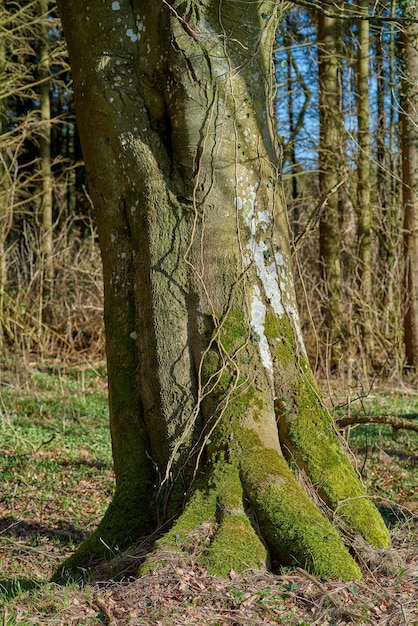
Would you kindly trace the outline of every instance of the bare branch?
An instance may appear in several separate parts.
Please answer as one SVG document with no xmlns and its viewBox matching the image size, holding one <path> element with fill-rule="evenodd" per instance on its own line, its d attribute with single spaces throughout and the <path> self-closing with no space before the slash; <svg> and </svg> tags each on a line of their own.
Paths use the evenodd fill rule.
<svg viewBox="0 0 418 626">
<path fill-rule="evenodd" d="M 345 20 L 363 20 L 389 22 L 395 22 L 401 24 L 418 22 L 418 18 L 410 16 L 386 16 L 374 14 L 366 14 L 351 9 L 348 11 L 343 10 L 333 11 L 329 10 L 319 3 L 309 0 L 297 0 L 293 3 L 298 6 L 302 6 L 322 13 L 327 17 Z"/>
<path fill-rule="evenodd" d="M 397 439 L 398 431 L 403 429 L 418 432 L 418 422 L 413 422 L 412 420 L 392 415 L 385 415 L 373 416 L 364 415 L 360 416 L 347 416 L 335 419 L 339 428 L 343 428 L 352 425 L 372 423 L 379 424 L 388 424 L 393 428 L 392 439 Z M 410 417 L 418 418 L 418 414 L 414 414 Z"/>
</svg>

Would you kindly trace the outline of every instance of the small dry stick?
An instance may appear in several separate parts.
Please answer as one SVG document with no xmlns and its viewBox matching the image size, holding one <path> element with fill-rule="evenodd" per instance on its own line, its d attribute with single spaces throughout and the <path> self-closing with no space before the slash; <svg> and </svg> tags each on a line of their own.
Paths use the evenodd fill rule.
<svg viewBox="0 0 418 626">
<path fill-rule="evenodd" d="M 94 598 L 94 603 L 97 607 L 103 614 L 104 618 L 106 619 L 106 623 L 110 626 L 115 626 L 115 623 L 116 624 L 110 611 L 106 604 L 105 600 L 101 597 L 101 596 L 97 595 Z"/>
</svg>

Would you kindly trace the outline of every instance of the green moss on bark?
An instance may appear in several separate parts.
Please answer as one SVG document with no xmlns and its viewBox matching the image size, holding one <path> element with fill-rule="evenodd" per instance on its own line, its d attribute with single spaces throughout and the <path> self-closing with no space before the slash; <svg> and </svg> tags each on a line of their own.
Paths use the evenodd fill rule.
<svg viewBox="0 0 418 626">
<path fill-rule="evenodd" d="M 156 543 L 156 548 L 166 547 L 176 549 L 182 549 L 183 543 L 192 531 L 196 531 L 200 526 L 206 523 L 213 523 L 215 519 L 217 495 L 214 489 L 208 488 L 203 489 L 196 489 L 184 510 L 170 530 L 166 533 Z"/>
<path fill-rule="evenodd" d="M 289 366 L 294 367 L 296 357 L 298 353 L 294 332 L 289 319 L 286 315 L 279 316 L 269 309 L 266 314 L 264 326 L 265 334 L 270 343 L 274 342 L 274 355 L 283 368 Z"/>
<path fill-rule="evenodd" d="M 279 434 L 283 449 L 289 461 L 294 462 L 306 472 L 320 496 L 332 510 L 336 511 L 351 530 L 362 535 L 368 543 L 375 547 L 387 547 L 390 542 L 389 533 L 378 510 L 366 496 L 365 490 L 341 445 L 331 416 L 321 403 L 318 389 L 307 362 L 303 356 L 298 354 L 294 332 L 287 317 L 267 312 L 265 324 L 265 332 L 271 343 L 274 339 L 274 353 L 286 381 L 285 393 L 275 402 L 278 413 Z"/>
<path fill-rule="evenodd" d="M 297 483 L 284 458 L 274 450 L 267 449 L 254 441 L 254 435 L 250 434 L 241 462 L 243 486 L 246 494 L 257 514 L 262 534 L 276 557 L 281 563 L 297 564 L 323 578 L 335 578 L 347 580 L 361 577 L 360 569 L 349 554 L 336 530 Z"/>
<path fill-rule="evenodd" d="M 212 316 L 206 314 L 206 334 L 211 345 L 210 349 L 205 353 L 202 365 L 202 381 L 205 386 L 205 390 L 211 389 L 210 397 L 205 400 L 206 406 L 206 414 L 213 415 L 223 410 L 221 437 L 225 438 L 227 423 L 233 425 L 234 421 L 251 412 L 253 419 L 257 420 L 264 406 L 263 393 L 250 384 L 245 374 L 249 364 L 253 363 L 253 356 L 251 352 L 256 353 L 256 349 L 251 344 L 249 326 L 240 310 L 232 309 L 221 320 L 218 327 L 214 330 Z M 236 351 L 241 353 L 241 362 L 236 357 Z M 215 433 L 212 438 L 216 437 Z"/>
<path fill-rule="evenodd" d="M 185 510 L 173 527 L 158 543 L 158 547 L 186 549 L 194 532 L 208 523 L 213 523 L 213 540 L 201 550 L 200 558 L 212 574 L 227 576 L 231 569 L 238 571 L 249 568 L 264 568 L 269 560 L 267 550 L 256 533 L 244 509 L 244 502 L 247 498 L 256 513 L 261 532 L 273 554 L 282 564 L 296 564 L 323 578 L 337 578 L 347 580 L 361 577 L 360 570 L 346 549 L 341 538 L 336 530 L 297 483 L 284 458 L 275 450 L 266 448 L 254 433 L 237 427 L 235 434 L 237 439 L 230 449 L 233 461 L 229 463 L 224 455 L 220 454 L 215 464 L 215 470 L 211 473 L 205 490 L 197 489 Z"/>
<path fill-rule="evenodd" d="M 315 382 L 307 375 L 301 374 L 294 386 L 294 391 L 292 417 L 285 417 L 285 428 L 281 427 L 283 438 L 286 442 L 285 448 L 294 458 L 299 466 L 306 471 L 318 492 L 331 509 L 337 512 L 351 530 L 360 534 L 374 547 L 387 547 L 390 542 L 389 533 L 378 510 L 366 496 L 366 492 L 348 458 L 341 447 L 331 416 L 319 403 Z"/>
<path fill-rule="evenodd" d="M 256 534 L 246 514 L 242 513 L 233 513 L 225 515 L 218 526 L 215 537 L 206 553 L 202 558 L 202 562 L 206 564 L 210 573 L 218 576 L 227 577 L 231 571 L 242 571 L 246 569 L 265 569 L 268 562 L 268 554 L 266 548 Z"/>
<path fill-rule="evenodd" d="M 64 561 L 52 578 L 56 582 L 66 582 L 70 580 L 79 580 L 84 578 L 87 569 L 95 563 L 112 559 L 115 555 L 125 549 L 141 536 L 145 536 L 151 533 L 154 525 L 152 513 L 149 507 L 147 495 L 150 491 L 151 486 L 146 484 L 146 481 L 137 481 L 130 485 L 123 484 L 117 487 L 113 498 L 102 520 L 97 528 L 81 545 L 74 554 Z"/>
<path fill-rule="evenodd" d="M 190 545 L 196 546 L 199 541 L 196 537 L 200 531 L 205 541 L 207 533 L 207 525 L 211 524 L 213 537 L 209 544 L 201 546 L 199 558 L 212 574 L 226 577 L 231 570 L 241 571 L 248 568 L 255 569 L 265 568 L 267 560 L 267 552 L 244 511 L 242 487 L 237 466 L 226 461 L 223 455 L 220 455 L 210 475 L 206 489 L 196 489 L 185 509 L 169 532 L 156 542 L 157 551 L 162 548 L 188 551 Z"/>
<path fill-rule="evenodd" d="M 220 326 L 220 338 L 223 348 L 230 354 L 244 343 L 248 338 L 248 326 L 241 311 L 237 309 L 231 309 L 222 320 Z"/>
</svg>

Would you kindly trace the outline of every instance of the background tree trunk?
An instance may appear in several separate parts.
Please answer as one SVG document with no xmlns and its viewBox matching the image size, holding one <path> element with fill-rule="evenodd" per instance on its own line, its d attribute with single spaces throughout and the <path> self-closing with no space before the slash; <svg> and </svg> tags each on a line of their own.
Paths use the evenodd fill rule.
<svg viewBox="0 0 418 626">
<path fill-rule="evenodd" d="M 336 187 L 340 180 L 341 174 L 338 168 L 338 158 L 341 146 L 341 125 L 340 118 L 338 71 L 339 62 L 337 49 L 338 21 L 319 12 L 318 17 L 318 63 L 320 90 L 319 116 L 320 120 L 319 171 L 320 195 L 325 194 Z M 341 357 L 343 348 L 343 319 L 341 297 L 341 267 L 340 263 L 341 239 L 341 221 L 339 213 L 339 198 L 337 193 L 333 193 L 329 196 L 320 218 L 319 237 L 321 270 L 326 289 L 325 310 L 325 323 L 331 345 L 331 365 L 335 366 Z"/>
<path fill-rule="evenodd" d="M 404 216 L 404 252 L 405 274 L 405 299 L 404 334 L 406 358 L 407 365 L 415 369 L 418 364 L 418 132 L 417 128 L 418 118 L 418 24 L 412 22 L 402 30 L 402 42 L 404 55 L 402 89 L 402 135 L 401 139 L 402 147 L 402 197 Z M 405 14 L 415 19 L 418 15 L 418 4 L 413 0 L 405 4 Z"/>
<path fill-rule="evenodd" d="M 39 44 L 39 73 L 40 83 L 39 87 L 41 127 L 39 142 L 40 162 L 42 183 L 41 209 L 43 253 L 44 258 L 43 285 L 43 298 L 49 298 L 52 294 L 54 269 L 53 264 L 53 231 L 52 214 L 53 192 L 53 176 L 51 166 L 51 121 L 49 43 L 48 6 L 48 0 L 39 0 L 40 19 L 39 24 L 40 31 Z"/>
<path fill-rule="evenodd" d="M 9 161 L 7 153 L 5 149 L 1 150 L 0 171 L 0 350 L 4 349 L 4 336 L 5 292 L 7 281 L 7 263 L 5 251 L 6 238 L 10 227 L 11 217 L 11 209 L 9 201 L 10 182 L 9 173 Z M 0 137 L 7 131 L 7 116 L 6 99 L 4 96 L 0 101 Z M 1 80 L 6 80 L 6 47 L 5 38 L 3 37 L 0 42 L 0 74 Z M 0 17 L 6 22 L 5 15 L 4 1 L 0 0 Z"/>
<path fill-rule="evenodd" d="M 370 188 L 370 114 L 369 91 L 369 20 L 358 20 L 358 41 L 357 80 L 357 109 L 358 133 L 357 184 L 358 243 L 359 263 L 359 309 L 366 356 L 369 360 L 373 358 L 372 298 L 372 260 L 371 256 L 372 248 L 371 244 L 372 226 L 372 210 Z M 368 13 L 368 0 L 361 0 L 361 9 L 364 14 Z"/>
<path fill-rule="evenodd" d="M 299 324 L 290 259 L 287 217 L 281 194 L 272 109 L 273 78 L 272 53 L 277 15 L 270 2 L 225 3 L 221 1 L 142 4 L 134 0 L 74 2 L 59 2 L 70 53 L 80 134 L 98 226 L 103 260 L 110 415 L 117 486 L 114 499 L 99 528 L 63 567 L 72 570 L 117 542 L 120 546 L 175 516 L 177 522 L 161 541 L 166 545 L 186 547 L 189 532 L 208 522 L 214 526 L 214 536 L 204 556 L 211 571 L 226 576 L 231 569 L 265 566 L 267 551 L 251 524 L 247 508 L 255 511 L 267 549 L 283 563 L 296 562 L 324 577 L 354 578 L 361 574 L 336 530 L 297 482 L 284 457 L 290 458 L 309 479 L 320 497 L 354 533 L 361 533 L 372 545 L 388 544 L 388 533 L 375 507 L 371 504 L 341 447 L 330 417 L 323 407 L 307 361 Z"/>
</svg>

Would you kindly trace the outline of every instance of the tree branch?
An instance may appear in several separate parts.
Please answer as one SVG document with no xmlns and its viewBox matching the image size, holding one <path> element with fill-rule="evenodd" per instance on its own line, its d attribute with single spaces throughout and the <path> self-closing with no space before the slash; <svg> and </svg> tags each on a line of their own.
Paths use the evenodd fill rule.
<svg viewBox="0 0 418 626">
<path fill-rule="evenodd" d="M 409 419 L 391 415 L 370 416 L 364 415 L 362 416 L 347 416 L 337 419 L 336 420 L 338 428 L 343 428 L 350 425 L 364 424 L 369 423 L 384 424 L 388 424 L 393 428 L 392 438 L 396 439 L 398 434 L 398 430 L 404 429 L 418 432 L 418 422 L 413 422 Z M 418 414 L 413 414 L 412 417 L 418 417 Z"/>
<path fill-rule="evenodd" d="M 418 22 L 418 18 L 411 16 L 385 16 L 373 14 L 367 14 L 351 10 L 352 11 L 347 12 L 339 10 L 335 12 L 327 9 L 322 5 L 310 0 L 294 0 L 293 4 L 311 9 L 316 10 L 322 13 L 326 16 L 332 18 L 347 20 L 353 19 L 358 20 L 374 20 L 386 22 L 397 22 L 401 24 Z"/>
</svg>

